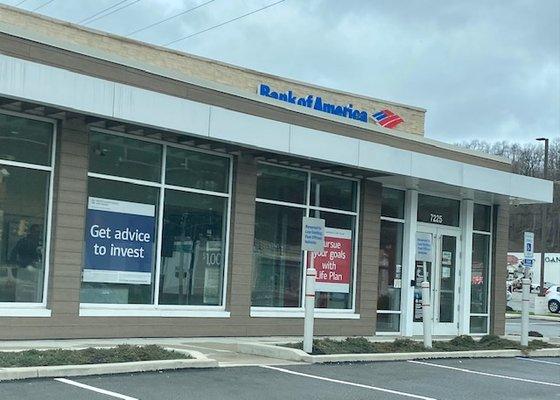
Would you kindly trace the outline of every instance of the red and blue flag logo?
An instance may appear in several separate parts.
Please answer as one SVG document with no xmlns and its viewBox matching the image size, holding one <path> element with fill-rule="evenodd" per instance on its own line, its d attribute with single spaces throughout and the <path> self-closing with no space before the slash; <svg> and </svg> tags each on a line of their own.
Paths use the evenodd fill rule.
<svg viewBox="0 0 560 400">
<path fill-rule="evenodd" d="M 400 116 L 387 109 L 385 109 L 380 111 L 373 114 L 372 116 L 375 121 L 380 125 L 387 128 L 394 128 L 398 125 L 404 121 Z"/>
</svg>

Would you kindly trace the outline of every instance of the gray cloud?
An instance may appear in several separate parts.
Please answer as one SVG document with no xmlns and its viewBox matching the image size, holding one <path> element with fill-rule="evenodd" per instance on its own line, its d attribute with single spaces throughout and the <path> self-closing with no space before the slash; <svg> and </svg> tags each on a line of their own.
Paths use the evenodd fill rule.
<svg viewBox="0 0 560 400">
<path fill-rule="evenodd" d="M 323 0 L 289 0 L 279 5 L 244 19 L 173 45 L 176 49 L 283 76 L 375 97 L 420 106 L 428 109 L 426 121 L 426 136 L 450 142 L 476 138 L 492 140 L 528 141 L 539 135 L 560 136 L 560 1 L 498 0 L 492 1 L 351 0 L 347 1 Z M 268 4 L 273 0 L 218 0 L 189 14 L 134 36 L 140 40 L 160 44 L 185 36 Z M 201 0 L 142 0 L 136 4 L 91 24 L 93 28 L 124 34 L 205 1 Z M 39 12 L 61 19 L 76 21 L 113 4 L 117 0 L 87 1 L 56 0 Z M 29 9 L 41 4 L 45 0 L 28 0 L 22 7 Z"/>
</svg>

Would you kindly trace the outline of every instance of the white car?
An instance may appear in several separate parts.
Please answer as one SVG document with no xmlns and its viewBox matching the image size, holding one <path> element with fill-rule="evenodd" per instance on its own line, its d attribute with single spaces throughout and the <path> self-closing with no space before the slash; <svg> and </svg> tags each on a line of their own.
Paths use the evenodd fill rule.
<svg viewBox="0 0 560 400">
<path fill-rule="evenodd" d="M 553 313 L 560 313 L 560 286 L 558 285 L 554 285 L 547 289 L 545 293 L 549 311 Z"/>
</svg>

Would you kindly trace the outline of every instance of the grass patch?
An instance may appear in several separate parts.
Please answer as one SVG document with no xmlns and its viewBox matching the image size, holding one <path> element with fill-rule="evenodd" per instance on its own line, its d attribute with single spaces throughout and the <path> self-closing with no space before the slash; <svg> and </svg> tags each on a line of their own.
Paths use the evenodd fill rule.
<svg viewBox="0 0 560 400">
<path fill-rule="evenodd" d="M 89 348 L 81 350 L 65 350 L 61 349 L 45 350 L 31 350 L 15 352 L 0 352 L 0 367 L 20 367 L 41 366 L 95 364 L 114 363 L 140 361 L 162 360 L 179 359 L 187 359 L 192 358 L 188 355 L 174 351 L 170 351 L 156 345 L 137 346 L 127 345 L 119 345 L 115 347 L 103 349 L 93 348 Z"/>
<path fill-rule="evenodd" d="M 402 338 L 396 339 L 392 342 L 372 342 L 363 337 L 351 337 L 341 341 L 329 339 L 318 339 L 313 341 L 313 350 L 312 354 L 316 355 L 337 354 L 379 353 L 401 353 L 435 351 L 457 351 L 480 350 L 501 350 L 506 349 L 531 350 L 556 347 L 540 340 L 536 340 L 530 341 L 528 347 L 523 347 L 517 342 L 494 335 L 488 335 L 484 336 L 478 341 L 467 335 L 462 336 L 458 336 L 448 341 L 433 341 L 433 349 L 426 349 L 421 341 L 415 341 L 410 339 Z M 301 349 L 304 347 L 302 342 L 283 345 L 287 347 Z"/>
</svg>

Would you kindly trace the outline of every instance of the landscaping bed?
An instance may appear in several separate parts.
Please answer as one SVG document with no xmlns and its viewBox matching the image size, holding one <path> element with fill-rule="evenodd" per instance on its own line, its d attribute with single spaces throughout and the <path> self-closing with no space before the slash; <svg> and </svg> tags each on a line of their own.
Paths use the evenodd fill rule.
<svg viewBox="0 0 560 400">
<path fill-rule="evenodd" d="M 117 363 L 143 361 L 166 360 L 191 359 L 192 357 L 187 354 L 165 349 L 156 345 L 137 346 L 129 345 L 120 345 L 110 348 L 89 348 L 78 350 L 65 350 L 61 349 L 43 350 L 9 351 L 0 352 L 0 368 L 17 367 L 52 366 Z"/>
<path fill-rule="evenodd" d="M 313 355 L 346 354 L 394 353 L 435 352 L 470 351 L 479 350 L 499 350 L 512 349 L 526 351 L 540 349 L 558 347 L 540 340 L 532 340 L 527 347 L 521 346 L 518 342 L 506 339 L 493 335 L 486 335 L 475 341 L 471 336 L 464 335 L 456 337 L 448 341 L 433 341 L 433 348 L 429 349 L 425 348 L 422 342 L 409 339 L 396 339 L 392 342 L 373 342 L 363 337 L 354 337 L 343 340 L 319 339 L 313 341 Z M 286 347 L 301 349 L 303 348 L 302 342 L 282 345 Z"/>
</svg>

